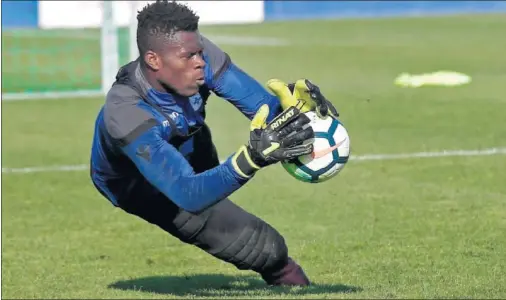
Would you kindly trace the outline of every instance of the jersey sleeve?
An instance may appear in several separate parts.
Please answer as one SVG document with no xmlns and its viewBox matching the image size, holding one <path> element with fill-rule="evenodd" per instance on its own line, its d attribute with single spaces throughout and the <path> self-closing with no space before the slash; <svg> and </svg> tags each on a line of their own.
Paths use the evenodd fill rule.
<svg viewBox="0 0 506 300">
<path fill-rule="evenodd" d="M 278 98 L 270 93 L 257 81 L 244 71 L 232 61 L 228 54 L 223 51 L 208 39 L 203 36 L 204 52 L 210 69 L 208 82 L 211 90 L 218 96 L 230 102 L 251 120 L 259 108 L 264 104 L 269 105 L 270 111 L 268 121 L 272 120 L 275 116 L 281 112 L 281 106 Z"/>
<path fill-rule="evenodd" d="M 165 138 L 167 134 L 160 123 L 146 111 L 141 109 L 135 105 L 135 99 L 126 97 L 115 101 L 124 105 L 110 107 L 106 122 L 107 130 L 118 143 L 121 152 L 130 159 L 146 180 L 160 191 L 178 206 L 190 212 L 196 213 L 225 198 L 245 184 L 249 179 L 240 176 L 234 169 L 230 158 L 215 168 L 196 174 L 191 166 L 181 153 L 173 146 L 167 142 Z M 113 102 L 122 96 L 117 95 L 108 96 Z"/>
</svg>

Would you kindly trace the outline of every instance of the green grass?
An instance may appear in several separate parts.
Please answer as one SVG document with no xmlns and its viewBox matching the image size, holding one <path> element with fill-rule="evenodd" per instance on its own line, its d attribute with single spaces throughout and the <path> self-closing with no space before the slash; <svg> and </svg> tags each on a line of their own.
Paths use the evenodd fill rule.
<svg viewBox="0 0 506 300">
<path fill-rule="evenodd" d="M 174 298 L 181 297 L 238 298 L 506 298 L 506 156 L 498 156 L 452 157 L 379 161 L 350 161 L 339 177 L 324 183 L 313 185 L 297 182 L 278 165 L 259 172 L 254 180 L 233 195 L 232 200 L 271 223 L 285 236 L 292 256 L 304 267 L 315 286 L 305 289 L 267 288 L 253 272 L 240 272 L 197 249 L 184 245 L 157 228 L 114 208 L 94 190 L 86 171 L 21 174 L 2 174 L 2 298 Z M 352 155 L 505 147 L 506 75 L 506 18 L 502 16 L 463 16 L 439 18 L 330 21 L 206 27 L 202 32 L 214 35 L 240 35 L 278 38 L 290 42 L 292 46 L 223 46 L 238 64 L 263 83 L 273 76 L 289 81 L 306 76 L 316 82 L 341 111 L 342 119 L 352 137 Z M 87 164 L 95 115 L 104 99 L 65 99 L 50 101 L 2 102 L 3 167 Z M 233 106 L 214 96 L 209 103 L 208 120 L 221 156 L 226 157 L 246 141 L 248 123 Z M 474 79 L 472 83 L 463 87 L 406 89 L 393 86 L 393 80 L 401 72 L 427 72 L 448 69 L 466 73 Z M 34 84 L 57 83 L 45 77 L 34 77 Z M 3 73 L 3 80 L 15 81 L 10 73 Z"/>
<path fill-rule="evenodd" d="M 3 66 L 2 73 L 4 77 L 2 84 L 2 92 L 7 93 L 68 91 L 79 90 L 101 90 L 101 64 L 100 31 L 96 29 L 54 29 L 48 30 L 24 29 L 2 31 L 2 58 Z M 119 28 L 118 35 L 119 59 L 122 64 L 128 60 L 128 32 L 123 28 Z"/>
</svg>

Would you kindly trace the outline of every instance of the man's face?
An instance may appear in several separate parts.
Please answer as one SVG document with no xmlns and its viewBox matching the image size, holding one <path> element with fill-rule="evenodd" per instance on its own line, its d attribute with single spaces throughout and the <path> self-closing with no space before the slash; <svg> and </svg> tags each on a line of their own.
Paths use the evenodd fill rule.
<svg viewBox="0 0 506 300">
<path fill-rule="evenodd" d="M 182 96 L 191 96 L 198 93 L 200 86 L 204 84 L 204 69 L 205 63 L 202 56 L 203 47 L 200 36 L 198 31 L 194 32 L 180 31 L 175 34 L 170 40 L 162 43 L 159 51 L 152 53 L 155 57 L 148 58 L 148 61 L 154 59 L 156 67 L 152 68 L 155 70 L 157 79 L 162 84 L 167 86 Z"/>
</svg>

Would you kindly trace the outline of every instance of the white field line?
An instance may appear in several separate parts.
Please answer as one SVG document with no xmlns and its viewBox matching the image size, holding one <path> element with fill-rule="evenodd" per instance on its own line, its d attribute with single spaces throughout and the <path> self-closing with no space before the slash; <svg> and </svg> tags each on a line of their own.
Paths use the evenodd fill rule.
<svg viewBox="0 0 506 300">
<path fill-rule="evenodd" d="M 489 149 L 473 150 L 448 150 L 436 152 L 422 152 L 412 153 L 390 154 L 370 154 L 355 156 L 351 156 L 349 160 L 359 161 L 382 160 L 394 160 L 416 158 L 431 158 L 444 157 L 467 156 L 479 156 L 502 155 L 506 155 L 506 148 L 487 148 Z"/>
<path fill-rule="evenodd" d="M 15 38 L 44 39 L 44 38 L 78 40 L 91 40 L 100 41 L 101 36 L 99 31 L 82 31 L 70 29 L 68 30 L 20 30 L 3 32 L 3 35 Z M 205 34 L 204 35 L 218 45 L 252 46 L 285 46 L 291 44 L 287 40 L 274 37 L 240 35 L 227 35 Z"/>
<path fill-rule="evenodd" d="M 22 93 L 8 93 L 2 94 L 2 98 L 1 101 L 10 101 L 31 100 L 36 101 L 54 99 L 52 100 L 57 100 L 67 98 L 77 98 L 100 97 L 105 97 L 105 92 L 98 90 L 75 90 L 77 91 L 63 92 L 44 92 Z"/>
<path fill-rule="evenodd" d="M 349 160 L 360 162 L 360 161 L 387 160 L 414 159 L 412 158 L 431 158 L 446 157 L 469 156 L 479 156 L 502 155 L 506 155 L 506 148 L 487 148 L 489 149 L 473 150 L 453 150 L 434 152 L 401 153 L 399 154 L 371 154 L 351 156 Z M 12 174 L 13 173 L 24 174 L 29 173 L 52 172 L 82 171 L 89 170 L 89 165 L 83 164 L 78 165 L 45 166 L 37 167 L 13 168 L 2 168 L 2 173 Z"/>
<path fill-rule="evenodd" d="M 78 171 L 83 171 L 88 169 L 90 165 L 86 165 L 82 164 L 83 165 L 63 165 L 34 167 L 14 168 L 2 168 L 2 173 L 30 173 L 51 172 L 55 172 Z"/>
</svg>

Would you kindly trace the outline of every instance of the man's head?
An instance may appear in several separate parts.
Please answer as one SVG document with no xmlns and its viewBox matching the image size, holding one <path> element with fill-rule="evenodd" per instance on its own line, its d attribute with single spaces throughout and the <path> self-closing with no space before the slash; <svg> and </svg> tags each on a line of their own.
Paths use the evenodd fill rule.
<svg viewBox="0 0 506 300">
<path fill-rule="evenodd" d="M 199 86 L 203 84 L 205 63 L 202 57 L 202 44 L 198 28 L 199 17 L 185 5 L 171 1 L 157 1 L 146 6 L 138 13 L 137 43 L 143 65 L 150 74 L 151 78 L 155 80 L 163 87 L 184 96 L 191 96 L 198 92 Z"/>
</svg>

